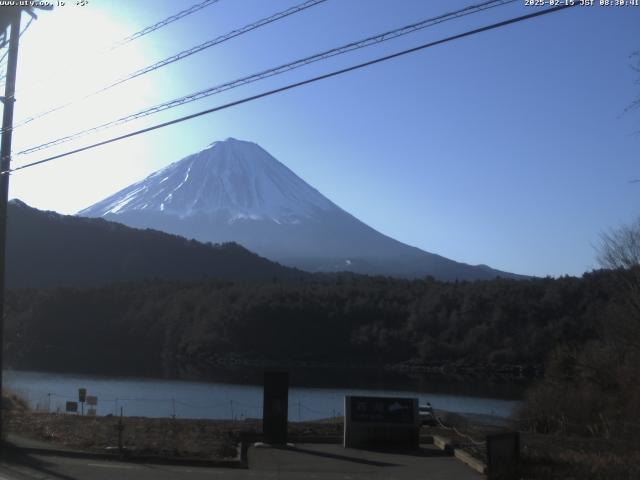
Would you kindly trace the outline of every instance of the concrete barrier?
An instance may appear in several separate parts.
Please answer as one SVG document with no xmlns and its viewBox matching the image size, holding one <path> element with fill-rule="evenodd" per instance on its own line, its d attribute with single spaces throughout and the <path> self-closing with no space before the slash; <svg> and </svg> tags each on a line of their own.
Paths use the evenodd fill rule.
<svg viewBox="0 0 640 480">
<path fill-rule="evenodd" d="M 460 448 L 456 448 L 454 451 L 454 456 L 474 470 L 484 475 L 487 473 L 487 467 L 485 463 Z"/>
<path fill-rule="evenodd" d="M 437 435 L 433 435 L 433 445 L 451 454 L 474 470 L 484 475 L 487 474 L 488 470 L 487 465 L 482 461 L 464 450 L 460 448 L 455 448 L 452 441 L 449 438 Z"/>
<path fill-rule="evenodd" d="M 436 447 L 449 452 L 453 453 L 453 448 L 451 440 L 449 438 L 440 436 L 438 435 L 434 435 L 433 438 L 433 443 Z"/>
</svg>

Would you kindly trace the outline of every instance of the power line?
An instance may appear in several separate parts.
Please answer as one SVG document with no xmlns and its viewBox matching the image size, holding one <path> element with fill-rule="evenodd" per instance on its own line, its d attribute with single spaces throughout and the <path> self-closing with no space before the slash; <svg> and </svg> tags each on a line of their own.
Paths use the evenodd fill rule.
<svg viewBox="0 0 640 480">
<path fill-rule="evenodd" d="M 266 25 L 324 2 L 327 0 L 307 0 L 306 2 L 277 13 L 215 38 L 157 62 L 134 72 L 117 80 L 111 84 L 101 89 L 100 91 L 106 90 L 129 80 L 180 60 L 206 49 L 224 42 L 228 40 Z"/>
<path fill-rule="evenodd" d="M 64 157 L 145 133 L 188 120 L 243 104 L 312 83 L 366 67 L 442 44 L 523 21 L 579 5 L 575 3 L 549 8 L 468 31 L 431 42 L 355 65 L 271 90 L 222 105 L 155 125 L 119 136 L 33 162 L 11 169 L 0 172 L 0 176 L 55 160 Z"/>
<path fill-rule="evenodd" d="M 157 105 L 135 113 L 89 128 L 74 133 L 18 152 L 18 155 L 25 155 L 66 143 L 91 133 L 100 131 L 192 102 L 238 87 L 280 74 L 296 69 L 309 64 L 396 38 L 438 24 L 506 4 L 515 2 L 517 0 L 491 0 L 476 5 L 472 5 L 460 10 L 441 15 L 354 42 L 260 72 L 218 85 L 178 98 Z"/>
<path fill-rule="evenodd" d="M 82 101 L 104 92 L 116 86 L 143 75 L 188 57 L 194 54 L 269 24 L 324 2 L 328 0 L 308 0 L 303 3 L 289 8 L 225 34 L 171 56 L 133 72 L 101 88 L 78 99 L 72 100 L 66 103 L 44 111 L 26 118 L 18 122 L 13 127 L 14 129 L 50 114 L 59 111 L 80 101 Z"/>
<path fill-rule="evenodd" d="M 94 55 L 100 55 L 109 53 L 139 38 L 163 27 L 167 25 L 216 3 L 221 0 L 205 0 L 188 8 L 166 18 L 150 26 L 144 28 L 115 42 L 109 46 L 97 51 Z M 14 129 L 25 123 L 14 125 Z M 52 75 L 48 75 L 47 81 L 49 81 Z M 43 82 L 39 82 L 35 85 L 42 83 Z"/>
<path fill-rule="evenodd" d="M 124 38 L 114 43 L 107 51 L 111 51 L 116 49 L 139 38 L 163 27 L 178 20 L 194 13 L 219 1 L 220 0 L 205 0 L 188 8 L 164 19 L 158 22 Z"/>
<path fill-rule="evenodd" d="M 515 0 L 492 0 L 476 5 L 472 5 L 466 8 L 428 19 L 336 48 L 326 51 L 277 67 L 213 87 L 176 99 L 169 101 L 130 115 L 114 120 L 38 146 L 18 153 L 23 155 L 64 143 L 80 137 L 92 132 L 109 128 L 168 109 L 198 100 L 234 88 L 298 68 L 311 63 L 396 38 L 433 25 L 498 6 L 517 1 Z M 21 121 L 15 128 L 23 124 Z"/>
</svg>

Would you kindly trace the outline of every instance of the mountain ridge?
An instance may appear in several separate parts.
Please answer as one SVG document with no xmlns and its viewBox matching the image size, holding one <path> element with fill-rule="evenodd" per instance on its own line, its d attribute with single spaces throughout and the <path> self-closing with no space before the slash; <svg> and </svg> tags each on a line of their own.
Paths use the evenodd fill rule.
<svg viewBox="0 0 640 480">
<path fill-rule="evenodd" d="M 159 231 L 135 229 L 116 222 L 100 219 L 63 215 L 50 211 L 41 211 L 14 199 L 8 205 L 7 252 L 7 284 L 9 288 L 34 288 L 56 286 L 94 286 L 115 282 L 151 279 L 186 280 L 214 279 L 225 280 L 247 280 L 296 279 L 310 274 L 280 265 L 259 256 L 234 243 L 220 244 L 207 244 Z"/>
</svg>

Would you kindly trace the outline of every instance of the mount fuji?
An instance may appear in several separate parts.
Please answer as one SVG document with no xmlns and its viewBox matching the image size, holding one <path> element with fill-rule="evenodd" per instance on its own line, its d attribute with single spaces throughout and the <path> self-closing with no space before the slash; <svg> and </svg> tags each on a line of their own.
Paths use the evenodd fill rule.
<svg viewBox="0 0 640 480">
<path fill-rule="evenodd" d="M 79 212 L 78 216 L 99 217 L 137 228 L 150 228 L 206 242 L 220 243 L 234 241 L 254 252 L 283 264 L 314 272 L 349 271 L 366 274 L 379 274 L 406 277 L 419 277 L 430 275 L 441 280 L 462 280 L 491 279 L 498 276 L 515 278 L 519 276 L 480 265 L 474 266 L 458 262 L 409 246 L 380 233 L 343 210 L 312 187 L 255 143 L 228 138 L 211 144 L 203 150 L 171 164 L 140 181 Z"/>
</svg>

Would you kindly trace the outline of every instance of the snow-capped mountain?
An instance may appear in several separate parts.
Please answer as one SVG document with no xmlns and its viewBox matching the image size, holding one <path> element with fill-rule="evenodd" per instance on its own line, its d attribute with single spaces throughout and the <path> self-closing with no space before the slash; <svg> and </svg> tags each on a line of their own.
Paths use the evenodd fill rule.
<svg viewBox="0 0 640 480">
<path fill-rule="evenodd" d="M 159 212 L 184 218 L 202 215 L 223 215 L 230 224 L 238 220 L 265 220 L 277 223 L 297 223 L 313 217 L 319 213 L 338 208 L 331 202 L 256 144 L 230 138 L 224 141 L 215 142 L 205 149 L 165 168 L 79 213 L 86 216 L 102 216 L 134 211 Z"/>
<path fill-rule="evenodd" d="M 79 212 L 80 216 L 103 218 L 139 228 L 151 228 L 203 241 L 217 242 L 236 241 L 254 252 L 281 263 L 313 271 L 342 271 L 415 277 L 429 275 L 442 279 L 483 279 L 513 275 L 483 266 L 469 266 L 401 243 L 374 230 L 337 206 L 255 143 L 230 139 L 213 143 L 203 150 L 171 164 L 142 180 Z"/>
</svg>

